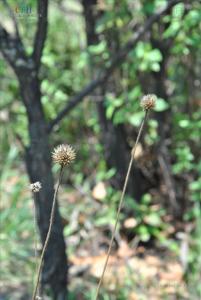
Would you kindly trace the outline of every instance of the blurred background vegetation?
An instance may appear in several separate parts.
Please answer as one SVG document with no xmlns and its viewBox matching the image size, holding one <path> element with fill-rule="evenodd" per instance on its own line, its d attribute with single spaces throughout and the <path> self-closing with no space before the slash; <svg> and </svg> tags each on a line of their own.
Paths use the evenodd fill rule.
<svg viewBox="0 0 201 300">
<path fill-rule="evenodd" d="M 69 262 L 68 279 L 69 299 L 93 299 L 95 290 L 107 249 L 115 219 L 116 212 L 130 151 L 134 143 L 143 114 L 139 101 L 144 94 L 155 93 L 158 97 L 155 109 L 150 115 L 142 140 L 138 146 L 134 170 L 130 182 L 110 263 L 100 299 L 201 299 L 201 293 L 201 119 L 201 5 L 199 0 L 179 1 L 147 29 L 114 70 L 98 87 L 85 97 L 54 126 L 49 139 L 50 150 L 59 143 L 73 144 L 77 152 L 77 161 L 65 174 L 59 196 L 59 206 Z M 120 0 L 75 1 L 49 0 L 48 31 L 44 45 L 38 77 L 40 83 L 41 97 L 46 123 L 51 122 L 68 103 L 70 99 L 101 74 L 123 47 L 167 1 L 163 0 Z M 35 265 L 34 242 L 33 200 L 29 188 L 29 182 L 25 162 L 25 152 L 31 143 L 29 133 L 27 112 L 20 93 L 19 84 L 20 75 L 6 57 L 3 44 L 5 36 L 2 30 L 0 37 L 2 55 L 0 61 L 0 140 L 1 154 L 0 158 L 1 178 L 1 287 L 0 300 L 28 299 L 32 289 Z M 34 36 L 37 28 L 37 1 L 9 1 L 0 3 L 0 23 L 10 35 L 14 35 L 12 18 L 14 13 L 27 58 L 32 53 Z M 53 174 L 56 179 L 58 168 L 53 166 Z M 30 12 L 23 10 L 28 4 L 31 8 Z M 38 244 L 38 254 L 41 248 Z"/>
</svg>

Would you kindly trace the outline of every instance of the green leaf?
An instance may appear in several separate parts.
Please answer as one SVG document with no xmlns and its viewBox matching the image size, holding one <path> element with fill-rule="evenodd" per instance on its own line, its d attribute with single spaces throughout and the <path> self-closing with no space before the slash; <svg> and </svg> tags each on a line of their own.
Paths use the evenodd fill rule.
<svg viewBox="0 0 201 300">
<path fill-rule="evenodd" d="M 179 121 L 179 126 L 183 128 L 187 128 L 188 127 L 190 123 L 189 120 L 185 119 Z"/>
<path fill-rule="evenodd" d="M 91 54 L 98 55 L 102 53 L 106 50 L 106 43 L 105 41 L 101 41 L 100 43 L 96 45 L 92 45 L 88 47 L 89 51 Z"/>
<path fill-rule="evenodd" d="M 178 20 L 173 20 L 172 24 L 170 25 L 164 33 L 163 35 L 165 39 L 166 38 L 174 37 L 176 34 L 181 28 L 181 22 Z"/>
<path fill-rule="evenodd" d="M 145 242 L 147 242 L 150 238 L 150 232 L 149 234 L 147 226 L 143 225 L 140 225 L 138 229 L 139 230 L 137 230 L 141 240 Z"/>
<path fill-rule="evenodd" d="M 185 8 L 183 3 L 178 3 L 178 4 L 174 6 L 172 12 L 173 10 L 172 15 L 175 19 L 176 18 L 181 18 L 183 16 L 184 10 Z"/>
<path fill-rule="evenodd" d="M 128 96 L 129 100 L 136 100 L 141 94 L 141 88 L 139 85 L 130 90 Z"/>
<path fill-rule="evenodd" d="M 144 221 L 146 224 L 154 226 L 159 226 L 161 224 L 161 220 L 160 216 L 156 213 L 152 213 L 152 214 L 147 215 L 149 216 L 145 216 Z"/>
<path fill-rule="evenodd" d="M 151 65 L 151 70 L 155 72 L 159 72 L 160 70 L 160 64 L 156 62 Z"/>
<path fill-rule="evenodd" d="M 169 108 L 169 104 L 163 99 L 162 98 L 158 98 L 156 102 L 156 105 L 154 109 L 155 111 L 159 112 L 167 110 Z"/>
<path fill-rule="evenodd" d="M 142 120 L 144 113 L 142 112 L 137 112 L 135 113 L 130 115 L 128 120 L 131 125 L 135 126 L 139 126 Z"/>
<path fill-rule="evenodd" d="M 149 56 L 149 60 L 155 62 L 160 62 L 162 59 L 163 58 L 161 53 L 159 49 L 154 49 L 150 52 Z"/>
</svg>

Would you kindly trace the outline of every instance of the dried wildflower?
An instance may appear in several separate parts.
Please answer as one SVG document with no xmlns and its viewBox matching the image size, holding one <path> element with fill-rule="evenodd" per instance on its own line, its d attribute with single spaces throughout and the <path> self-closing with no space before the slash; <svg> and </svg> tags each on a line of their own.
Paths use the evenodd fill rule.
<svg viewBox="0 0 201 300">
<path fill-rule="evenodd" d="M 76 155 L 75 150 L 69 145 L 62 144 L 62 145 L 57 146 L 54 150 L 52 154 L 52 158 L 55 163 L 59 163 L 61 166 L 65 166 L 69 164 L 75 159 Z"/>
<path fill-rule="evenodd" d="M 143 109 L 146 110 L 153 109 L 155 107 L 155 103 L 157 99 L 156 95 L 152 94 L 148 94 L 144 96 L 143 97 L 140 104 Z"/>
<path fill-rule="evenodd" d="M 31 184 L 30 185 L 30 190 L 35 193 L 40 191 L 40 190 L 42 187 L 41 183 L 39 181 Z"/>
</svg>

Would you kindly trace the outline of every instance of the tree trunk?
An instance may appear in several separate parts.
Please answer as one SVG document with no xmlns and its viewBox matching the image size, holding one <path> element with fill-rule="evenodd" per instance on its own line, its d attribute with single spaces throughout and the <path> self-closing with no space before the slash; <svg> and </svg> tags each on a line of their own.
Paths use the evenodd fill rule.
<svg viewBox="0 0 201 300">
<path fill-rule="evenodd" d="M 131 148 L 130 150 L 126 142 L 127 137 L 123 125 L 114 125 L 111 120 L 107 120 L 104 103 L 103 101 L 97 104 L 97 105 L 102 135 L 102 141 L 104 145 L 104 149 L 105 157 L 107 164 L 109 168 L 114 168 L 118 171 L 116 175 L 111 182 L 114 187 L 118 189 L 122 189 L 127 171 L 130 158 Z M 142 175 L 138 167 L 133 166 L 127 188 L 127 192 L 137 200 L 140 201 L 141 197 L 144 193 L 142 181 Z"/>
<path fill-rule="evenodd" d="M 104 146 L 105 159 L 107 164 L 108 168 L 115 168 L 117 172 L 113 179 L 112 177 L 111 183 L 114 187 L 118 189 L 122 189 L 128 166 L 130 157 L 130 151 L 129 147 L 127 143 L 127 138 L 125 130 L 123 125 L 114 125 L 112 120 L 110 120 L 106 117 L 106 113 L 104 100 L 105 96 L 105 92 L 107 89 L 107 82 L 104 88 L 100 88 L 96 90 L 95 95 L 98 99 L 97 104 L 97 108 L 99 120 L 99 123 L 101 127 L 101 140 Z M 95 31 L 95 26 L 98 19 L 101 16 L 101 12 L 97 10 L 97 0 L 82 0 L 84 11 L 84 15 L 86 27 L 87 42 L 89 46 L 99 43 L 99 38 Z M 129 181 L 128 185 L 127 190 L 129 194 L 135 197 L 135 199 L 139 200 L 143 194 L 142 174 L 138 168 L 134 166 Z M 92 69 L 92 77 L 96 77 L 97 69 Z M 115 87 L 114 81 L 111 75 L 110 84 L 110 88 L 112 84 Z M 118 49 L 112 49 L 111 51 L 115 51 Z M 92 63 L 93 67 L 96 63 Z"/>
<path fill-rule="evenodd" d="M 151 40 L 152 44 L 154 48 L 158 48 L 162 53 L 163 59 L 160 64 L 160 68 L 159 72 L 155 72 L 152 74 L 154 79 L 155 86 L 155 90 L 158 97 L 165 99 L 169 106 L 167 110 L 157 113 L 156 114 L 156 118 L 158 122 L 158 134 L 160 137 L 157 147 L 157 155 L 159 163 L 161 170 L 161 174 L 164 182 L 166 186 L 169 206 L 172 213 L 177 218 L 182 216 L 181 206 L 178 200 L 177 192 L 174 177 L 172 173 L 171 166 L 171 158 L 169 152 L 171 139 L 172 123 L 172 112 L 171 105 L 169 102 L 169 96 L 167 92 L 166 82 L 167 74 L 167 64 L 170 53 L 170 49 L 173 41 L 171 40 L 163 41 L 157 41 Z M 183 198 L 181 202 L 182 204 Z"/>
<path fill-rule="evenodd" d="M 168 196 L 170 205 L 169 206 L 173 215 L 176 217 L 181 217 L 182 215 L 181 207 L 179 203 L 177 195 L 175 182 L 174 177 L 172 173 L 171 166 L 171 158 L 169 153 L 171 137 L 172 121 L 172 111 L 170 106 L 167 110 L 160 112 L 156 114 L 156 118 L 158 122 L 158 134 L 160 137 L 157 147 L 157 153 L 162 175 L 163 180 L 166 186 Z M 166 70 L 167 57 L 166 57 L 164 52 L 160 51 L 163 53 L 163 60 L 161 63 L 161 67 L 159 72 L 154 74 L 155 80 L 155 89 L 157 92 L 158 97 L 165 99 L 168 103 L 168 95 L 166 90 L 165 81 L 167 77 Z"/>
<path fill-rule="evenodd" d="M 41 103 L 40 83 L 37 77 L 33 75 L 33 72 L 28 74 L 24 71 L 18 74 L 20 84 L 20 88 L 23 101 L 27 111 L 29 130 L 30 144 L 26 151 L 26 165 L 29 176 L 31 182 L 39 181 L 43 184 L 40 193 L 36 193 L 36 202 L 37 220 L 42 242 L 44 244 L 49 225 L 50 214 L 52 205 L 54 190 L 54 183 L 51 168 L 51 158 L 45 119 Z M 65 251 L 65 244 L 63 236 L 63 228 L 57 205 L 56 209 L 54 223 L 48 247 L 44 259 L 44 266 L 42 274 L 42 286 L 50 289 L 53 295 L 53 299 L 58 300 L 66 300 L 67 292 L 66 293 L 67 279 L 67 259 Z"/>
<path fill-rule="evenodd" d="M 40 181 L 43 185 L 40 193 L 36 194 L 36 200 L 37 220 L 43 245 L 45 240 L 49 225 L 50 214 L 52 206 L 54 190 L 54 183 L 51 168 L 51 158 L 48 140 L 47 126 L 45 120 L 41 100 L 40 82 L 38 76 L 41 57 L 46 37 L 47 29 L 47 22 L 48 0 L 38 0 L 38 24 L 34 44 L 34 50 L 31 56 L 26 55 L 25 49 L 19 33 L 17 23 L 15 23 L 16 35 L 10 35 L 0 23 L 0 50 L 14 71 L 18 79 L 23 102 L 27 112 L 29 139 L 29 147 L 25 149 L 26 165 L 29 177 L 31 182 Z M 63 231 L 61 220 L 57 207 L 56 206 L 55 218 L 52 233 L 44 259 L 44 265 L 42 275 L 42 286 L 49 286 L 55 300 L 66 300 L 67 263 L 67 258 L 65 252 L 65 244 L 62 231 Z"/>
</svg>

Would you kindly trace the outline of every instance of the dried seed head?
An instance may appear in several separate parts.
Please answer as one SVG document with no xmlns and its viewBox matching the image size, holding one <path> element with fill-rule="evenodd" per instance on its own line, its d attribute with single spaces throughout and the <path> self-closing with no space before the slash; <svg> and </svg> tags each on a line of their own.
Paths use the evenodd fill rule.
<svg viewBox="0 0 201 300">
<path fill-rule="evenodd" d="M 157 99 L 156 95 L 152 94 L 148 94 L 144 96 L 143 97 L 140 104 L 143 109 L 146 110 L 153 109 L 155 107 L 155 103 Z"/>
<path fill-rule="evenodd" d="M 31 184 L 30 185 L 30 190 L 35 193 L 40 191 L 40 190 L 42 187 L 41 183 L 39 181 Z"/>
<path fill-rule="evenodd" d="M 57 146 L 54 150 L 52 154 L 52 158 L 55 163 L 59 163 L 61 166 L 65 166 L 69 164 L 75 159 L 76 155 L 75 150 L 69 145 L 62 144 L 62 145 Z"/>
</svg>

